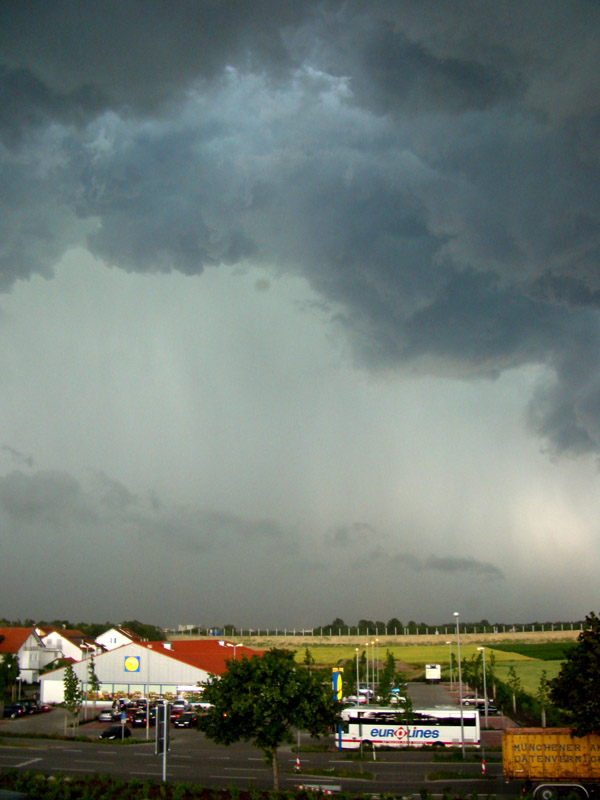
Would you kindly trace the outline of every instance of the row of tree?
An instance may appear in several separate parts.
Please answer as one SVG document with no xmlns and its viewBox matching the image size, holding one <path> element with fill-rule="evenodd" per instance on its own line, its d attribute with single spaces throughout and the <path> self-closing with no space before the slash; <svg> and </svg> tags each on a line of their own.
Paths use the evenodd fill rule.
<svg viewBox="0 0 600 800">
<path fill-rule="evenodd" d="M 348 624 L 340 617 L 327 624 L 305 629 L 241 629 L 232 624 L 213 626 L 187 626 L 184 631 L 191 635 L 216 635 L 233 636 L 237 635 L 297 633 L 337 636 L 344 635 L 354 636 L 389 635 L 433 635 L 453 630 L 456 624 L 452 621 L 437 625 L 411 620 L 405 623 L 394 617 L 387 621 L 362 619 L 356 624 Z M 71 622 L 65 619 L 58 619 L 47 621 L 27 618 L 14 620 L 0 619 L 0 627 L 19 627 L 52 626 L 58 629 L 78 629 L 91 638 L 95 638 L 109 628 L 119 626 L 129 629 L 145 640 L 160 641 L 165 639 L 167 630 L 155 625 L 134 620 L 115 623 L 108 621 L 101 623 Z M 527 631 L 576 630 L 583 626 L 583 621 L 555 621 L 520 623 L 490 623 L 486 618 L 478 622 L 460 622 L 461 632 L 468 633 Z"/>
</svg>

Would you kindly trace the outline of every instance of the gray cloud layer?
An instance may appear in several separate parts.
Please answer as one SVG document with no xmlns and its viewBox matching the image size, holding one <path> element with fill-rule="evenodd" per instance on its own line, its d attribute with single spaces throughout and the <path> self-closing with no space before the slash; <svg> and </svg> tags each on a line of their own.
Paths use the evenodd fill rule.
<svg viewBox="0 0 600 800">
<path fill-rule="evenodd" d="M 0 291 L 8 293 L 40 275 L 51 281 L 60 258 L 73 247 L 86 248 L 103 264 L 136 274 L 196 276 L 213 268 L 262 269 L 254 288 L 267 296 L 277 276 L 305 278 L 318 299 L 320 316 L 349 344 L 355 365 L 365 372 L 500 383 L 523 365 L 541 366 L 527 407 L 526 424 L 553 454 L 597 454 L 600 446 L 600 204 L 598 135 L 600 127 L 600 7 L 594 2 L 471 2 L 280 0 L 227 3 L 199 0 L 166 4 L 153 0 L 42 3 L 10 0 L 0 5 Z M 144 497 L 109 469 L 85 480 L 68 467 L 29 472 L 40 457 L 7 433 L 0 451 L 13 469 L 0 478 L 0 513 L 13 538 L 58 537 L 71 559 L 78 535 L 95 542 L 104 559 L 169 548 L 168 560 L 235 550 L 256 567 L 253 580 L 260 589 L 271 554 L 294 554 L 308 575 L 323 573 L 322 560 L 334 553 L 350 569 L 389 568 L 387 587 L 396 585 L 391 567 L 436 575 L 440 596 L 453 575 L 467 575 L 476 582 L 502 584 L 508 570 L 460 548 L 449 558 L 452 533 L 440 550 L 431 542 L 408 553 L 419 525 L 410 523 L 392 546 L 368 513 L 325 514 L 317 552 L 302 553 L 291 512 L 283 524 L 276 514 L 228 509 L 223 488 L 213 510 L 205 503 L 181 505 L 157 491 Z M 266 408 L 246 358 L 232 361 L 261 414 Z M 128 424 L 137 417 L 123 389 L 140 382 L 132 376 L 110 396 Z M 132 438 L 112 451 L 129 464 Z M 79 396 L 71 375 L 73 394 L 93 404 L 93 388 Z M 121 353 L 117 330 L 110 347 Z"/>
<path fill-rule="evenodd" d="M 406 366 L 436 374 L 493 376 L 524 363 L 544 363 L 555 369 L 555 381 L 535 396 L 530 413 L 531 426 L 558 449 L 578 453 L 598 450 L 598 332 L 600 197 L 598 190 L 598 54 L 593 44 L 600 19 L 598 7 L 590 3 L 461 4 L 458 15 L 444 4 L 284 3 L 238 4 L 182 3 L 171 9 L 156 3 L 95 4 L 79 8 L 21 3 L 3 4 L 2 130 L 2 287 L 36 272 L 47 275 L 65 248 L 87 235 L 90 248 L 107 262 L 133 271 L 176 270 L 194 274 L 212 265 L 258 259 L 276 269 L 300 272 L 323 295 L 353 343 L 358 360 L 372 368 Z"/>
</svg>

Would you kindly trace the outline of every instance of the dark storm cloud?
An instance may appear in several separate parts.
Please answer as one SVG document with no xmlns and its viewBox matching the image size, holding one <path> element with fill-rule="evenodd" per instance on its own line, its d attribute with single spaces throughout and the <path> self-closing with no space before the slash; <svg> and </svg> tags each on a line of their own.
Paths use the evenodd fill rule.
<svg viewBox="0 0 600 800">
<path fill-rule="evenodd" d="M 538 390 L 528 415 L 535 430 L 558 449 L 578 453 L 599 449 L 600 441 L 598 378 L 597 311 L 600 288 L 599 94 L 600 57 L 594 43 L 600 24 L 600 9 L 592 3 L 464 3 L 457 9 L 441 3 L 156 3 L 4 4 L 0 24 L 4 34 L 2 76 L 8 101 L 1 114 L 3 194 L 0 221 L 2 289 L 36 272 L 47 276 L 66 247 L 87 238 L 90 249 L 107 262 L 131 271 L 180 271 L 193 275 L 210 266 L 248 261 L 303 275 L 332 307 L 332 318 L 345 329 L 360 363 L 371 368 L 406 368 L 454 377 L 492 376 L 527 363 L 545 364 L 556 379 Z"/>
<path fill-rule="evenodd" d="M 53 470 L 42 470 L 29 475 L 16 470 L 0 477 L 0 512 L 7 524 L 7 528 L 17 530 L 21 533 L 41 531 L 70 539 L 72 534 L 84 531 L 89 535 L 93 531 L 125 531 L 131 540 L 169 548 L 177 552 L 191 553 L 248 544 L 255 548 L 276 547 L 284 543 L 289 550 L 285 532 L 276 521 L 265 519 L 245 519 L 228 513 L 190 507 L 165 506 L 143 501 L 120 482 L 103 473 L 93 473 L 84 484 L 67 473 Z"/>
<path fill-rule="evenodd" d="M 472 558 L 442 558 L 435 556 L 429 556 L 424 564 L 424 568 L 426 569 L 449 573 L 469 573 L 492 579 L 501 579 L 504 577 L 502 571 L 493 564 L 482 562 Z"/>
<path fill-rule="evenodd" d="M 86 502 L 79 483 L 67 473 L 56 471 L 41 471 L 32 476 L 19 472 L 12 472 L 0 478 L 0 509 L 6 516 L 10 525 L 21 527 L 29 525 L 43 525 L 55 530 L 74 520 L 84 523 L 94 521 L 95 515 Z"/>
<path fill-rule="evenodd" d="M 364 540 L 365 536 L 372 537 L 375 533 L 375 529 L 370 525 L 366 523 L 357 522 L 347 525 L 339 525 L 332 529 L 327 533 L 326 542 L 336 547 L 345 547 L 349 545 L 354 545 Z"/>
<path fill-rule="evenodd" d="M 284 41 L 284 31 L 310 15 L 315 4 L 309 0 L 299 4 L 293 0 L 243 0 L 233 3 L 223 3 L 218 0 L 181 0 L 168 6 L 158 0 L 119 0 L 100 0 L 91 4 L 57 0 L 51 4 L 18 1 L 3 3 L 0 12 L 0 28 L 3 32 L 2 47 L 4 63 L 12 70 L 27 69 L 56 95 L 65 97 L 80 90 L 100 91 L 104 105 L 123 106 L 148 111 L 156 104 L 182 92 L 198 76 L 211 79 L 229 65 L 261 70 L 264 64 L 273 72 L 290 64 L 291 55 Z M 32 93 L 36 95 L 41 91 L 37 87 Z"/>
<path fill-rule="evenodd" d="M 3 453 L 9 457 L 11 464 L 30 468 L 34 466 L 34 461 L 32 456 L 24 454 L 9 445 L 0 445 L 0 452 Z"/>
<path fill-rule="evenodd" d="M 450 574 L 474 575 L 491 579 L 504 579 L 504 575 L 501 569 L 489 562 L 483 562 L 473 558 L 442 557 L 431 555 L 425 558 L 420 558 L 408 553 L 403 553 L 393 557 L 393 561 L 416 572 L 429 571 Z"/>
</svg>

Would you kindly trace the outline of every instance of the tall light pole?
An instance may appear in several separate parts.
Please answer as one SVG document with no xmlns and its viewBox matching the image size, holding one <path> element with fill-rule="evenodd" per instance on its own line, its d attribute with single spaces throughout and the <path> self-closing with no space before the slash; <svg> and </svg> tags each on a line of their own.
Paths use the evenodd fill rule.
<svg viewBox="0 0 600 800">
<path fill-rule="evenodd" d="M 460 717 L 461 725 L 462 755 L 464 760 L 465 756 L 464 727 L 463 705 L 462 690 L 462 674 L 461 667 L 460 644 L 459 612 L 453 612 L 456 619 L 457 654 L 458 666 L 459 696 Z"/>
<path fill-rule="evenodd" d="M 366 643 L 366 692 L 367 704 L 371 703 L 370 702 L 369 689 L 369 642 Z"/>
<path fill-rule="evenodd" d="M 359 648 L 355 648 L 356 654 L 356 701 L 357 707 L 360 703 L 359 686 Z"/>
<path fill-rule="evenodd" d="M 446 644 L 449 645 L 449 662 L 450 684 L 450 691 L 454 690 L 453 689 L 453 679 L 452 656 L 452 642 L 447 640 Z"/>
<path fill-rule="evenodd" d="M 484 697 L 484 705 L 485 723 L 486 729 L 488 726 L 488 700 L 486 680 L 486 674 L 485 651 L 485 647 L 481 646 L 476 649 L 482 652 L 483 679 Z"/>
<path fill-rule="evenodd" d="M 233 648 L 234 653 L 233 654 L 233 660 L 236 661 L 236 650 L 240 643 L 234 643 L 223 640 L 219 640 L 219 644 L 222 646 L 229 647 Z"/>
<path fill-rule="evenodd" d="M 371 640 L 372 654 L 372 674 L 373 694 L 373 698 L 376 702 L 376 680 L 375 651 L 375 640 Z"/>
<path fill-rule="evenodd" d="M 377 653 L 376 658 L 376 665 L 377 687 L 379 690 L 379 640 L 377 637 L 375 641 L 376 643 L 376 649 Z"/>
</svg>

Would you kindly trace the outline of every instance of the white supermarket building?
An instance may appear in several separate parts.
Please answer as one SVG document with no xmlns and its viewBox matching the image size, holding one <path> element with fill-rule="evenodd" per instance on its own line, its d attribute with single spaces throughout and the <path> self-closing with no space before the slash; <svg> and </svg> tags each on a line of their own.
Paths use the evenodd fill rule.
<svg viewBox="0 0 600 800">
<path fill-rule="evenodd" d="M 130 641 L 93 657 L 94 672 L 100 684 L 99 699 L 112 699 L 116 696 L 155 695 L 175 697 L 185 689 L 202 685 L 213 675 L 220 675 L 225 671 L 227 660 L 260 655 L 261 651 L 254 650 L 223 640 L 190 640 L 174 642 L 148 642 Z M 44 703 L 61 703 L 64 699 L 64 680 L 66 667 L 62 667 L 40 675 L 40 700 Z M 79 680 L 84 696 L 89 692 L 91 657 L 72 664 L 73 671 Z"/>
</svg>

